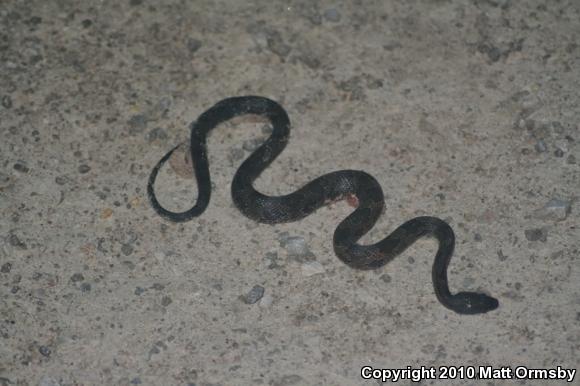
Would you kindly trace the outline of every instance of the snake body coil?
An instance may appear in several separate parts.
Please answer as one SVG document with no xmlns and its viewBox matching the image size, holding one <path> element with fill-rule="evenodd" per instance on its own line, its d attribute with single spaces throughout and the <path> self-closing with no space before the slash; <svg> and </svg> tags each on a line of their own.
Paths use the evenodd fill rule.
<svg viewBox="0 0 580 386">
<path fill-rule="evenodd" d="M 430 236 L 436 238 L 439 244 L 432 270 L 433 287 L 438 300 L 446 307 L 460 314 L 475 314 L 488 312 L 499 307 L 496 299 L 482 293 L 466 292 L 451 294 L 448 287 L 447 270 L 454 249 L 455 239 L 452 228 L 445 222 L 435 217 L 417 217 L 406 222 L 382 240 L 372 245 L 360 245 L 356 242 L 374 226 L 384 207 L 384 196 L 379 183 L 370 175 L 362 171 L 344 170 L 329 173 L 315 179 L 293 193 L 282 196 L 267 196 L 253 189 L 253 182 L 284 149 L 289 139 L 290 121 L 284 109 L 277 103 L 267 98 L 254 96 L 232 97 L 221 101 L 202 114 L 191 125 L 190 150 L 198 188 L 198 196 L 195 206 L 183 212 L 171 212 L 160 205 L 154 193 L 154 184 L 160 169 L 177 147 L 166 154 L 152 170 L 147 187 L 148 195 L 152 206 L 157 213 L 170 221 L 184 222 L 202 214 L 209 204 L 211 188 L 206 145 L 206 138 L 209 131 L 221 123 L 234 117 L 246 114 L 255 114 L 268 118 L 274 129 L 270 137 L 246 159 L 237 171 L 232 182 L 232 197 L 235 204 L 244 215 L 258 222 L 271 224 L 296 221 L 305 217 L 326 204 L 353 195 L 358 199 L 358 206 L 335 230 L 333 240 L 334 251 L 341 260 L 352 268 L 367 270 L 383 266 L 421 237 Z"/>
</svg>

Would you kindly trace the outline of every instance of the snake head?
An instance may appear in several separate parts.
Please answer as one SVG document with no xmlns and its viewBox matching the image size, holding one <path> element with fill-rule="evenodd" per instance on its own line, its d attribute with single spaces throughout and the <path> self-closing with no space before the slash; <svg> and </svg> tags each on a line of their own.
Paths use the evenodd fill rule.
<svg viewBox="0 0 580 386">
<path fill-rule="evenodd" d="M 453 310 L 461 314 L 476 314 L 485 313 L 496 309 L 499 305 L 498 300 L 485 294 L 472 292 L 461 292 L 452 296 Z"/>
</svg>

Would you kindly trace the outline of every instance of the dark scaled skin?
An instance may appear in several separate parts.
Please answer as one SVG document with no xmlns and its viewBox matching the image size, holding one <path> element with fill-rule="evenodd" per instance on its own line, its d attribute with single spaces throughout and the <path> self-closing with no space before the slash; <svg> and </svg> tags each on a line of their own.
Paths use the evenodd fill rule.
<svg viewBox="0 0 580 386">
<path fill-rule="evenodd" d="M 211 187 L 206 145 L 206 139 L 209 131 L 221 123 L 240 115 L 251 114 L 263 116 L 269 119 L 273 127 L 272 135 L 245 160 L 235 174 L 232 184 L 232 197 L 235 204 L 244 215 L 258 222 L 273 224 L 300 220 L 330 202 L 355 197 L 359 204 L 354 211 L 338 225 L 334 233 L 333 242 L 334 250 L 339 259 L 352 268 L 366 270 L 382 267 L 422 237 L 434 237 L 439 243 L 432 270 L 433 287 L 438 300 L 446 307 L 460 314 L 477 314 L 495 310 L 499 305 L 496 299 L 485 294 L 472 292 L 461 292 L 454 295 L 449 292 L 447 269 L 455 246 L 455 237 L 452 229 L 446 222 L 434 217 L 418 217 L 407 221 L 382 240 L 372 245 L 361 245 L 356 242 L 373 227 L 384 208 L 384 197 L 381 187 L 373 177 L 363 171 L 343 170 L 326 174 L 313 180 L 291 194 L 280 196 L 267 196 L 253 189 L 253 182 L 284 149 L 289 139 L 290 121 L 284 109 L 277 103 L 267 98 L 255 96 L 243 96 L 222 100 L 201 115 L 191 126 L 190 148 L 198 189 L 197 201 L 193 207 L 183 212 L 171 212 L 161 206 L 154 193 L 154 185 L 158 172 L 176 148 L 167 153 L 152 170 L 147 188 L 151 205 L 158 214 L 173 222 L 185 222 L 202 214 L 209 204 Z"/>
</svg>

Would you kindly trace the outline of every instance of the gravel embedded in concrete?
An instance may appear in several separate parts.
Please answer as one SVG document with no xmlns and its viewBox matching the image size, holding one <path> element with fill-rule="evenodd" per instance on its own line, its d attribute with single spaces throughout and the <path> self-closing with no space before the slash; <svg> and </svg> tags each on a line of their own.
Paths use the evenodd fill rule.
<svg viewBox="0 0 580 386">
<path fill-rule="evenodd" d="M 487 365 L 577 368 L 580 316 L 576 306 L 580 295 L 578 190 L 580 109 L 578 23 L 580 2 L 512 1 L 317 2 L 136 0 L 110 1 L 5 1 L 0 10 L 0 385 L 290 385 L 363 385 L 359 369 L 366 364 L 377 367 Z M 420 240 L 383 268 L 371 271 L 352 270 L 335 256 L 332 241 L 336 226 L 354 210 L 347 201 L 332 203 L 297 223 L 267 225 L 244 218 L 231 201 L 231 184 L 237 168 L 273 130 L 261 120 L 253 130 L 236 121 L 215 127 L 207 139 L 213 193 L 207 211 L 191 221 L 175 224 L 160 218 L 149 206 L 146 186 L 150 171 L 166 151 L 189 140 L 189 124 L 214 103 L 234 95 L 262 95 L 279 101 L 289 113 L 291 131 L 287 148 L 255 182 L 258 191 L 283 196 L 326 172 L 342 169 L 364 170 L 377 179 L 386 195 L 385 212 L 361 243 L 374 243 L 414 216 L 435 216 L 449 220 L 458 241 L 448 271 L 452 291 L 482 291 L 499 298 L 500 309 L 484 315 L 458 316 L 440 305 L 432 290 L 431 269 L 437 246 L 433 240 Z M 160 172 L 156 188 L 161 203 L 172 211 L 182 211 L 194 205 L 198 193 L 186 144 Z M 422 380 L 426 384 L 446 384 L 441 380 Z"/>
<path fill-rule="evenodd" d="M 265 291 L 264 287 L 263 287 L 259 285 L 255 285 L 244 297 L 244 302 L 247 304 L 253 304 L 259 301 L 263 296 Z"/>
<path fill-rule="evenodd" d="M 567 218 L 571 211 L 572 206 L 571 201 L 558 198 L 553 198 L 542 207 L 534 212 L 534 217 L 542 220 L 561 221 L 565 220 Z"/>
</svg>

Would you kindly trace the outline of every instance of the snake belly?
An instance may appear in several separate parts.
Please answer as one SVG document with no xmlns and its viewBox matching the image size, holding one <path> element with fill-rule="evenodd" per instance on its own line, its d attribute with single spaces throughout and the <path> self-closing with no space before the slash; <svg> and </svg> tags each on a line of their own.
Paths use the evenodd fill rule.
<svg viewBox="0 0 580 386">
<path fill-rule="evenodd" d="M 363 171 L 353 170 L 342 170 L 329 173 L 317 178 L 290 194 L 279 196 L 267 196 L 254 189 L 253 182 L 283 150 L 289 141 L 290 122 L 286 111 L 275 101 L 260 96 L 243 96 L 224 99 L 203 113 L 190 126 L 190 151 L 198 188 L 197 200 L 194 206 L 184 212 L 172 212 L 161 206 L 154 192 L 154 184 L 160 169 L 178 147 L 173 148 L 157 163 L 151 172 L 147 187 L 148 196 L 152 207 L 161 216 L 170 221 L 177 222 L 188 221 L 202 214 L 207 207 L 211 197 L 211 186 L 206 144 L 207 135 L 214 127 L 237 116 L 248 114 L 263 116 L 271 122 L 273 130 L 269 138 L 244 161 L 235 174 L 232 184 L 232 197 L 235 204 L 244 215 L 258 222 L 273 224 L 300 220 L 328 203 L 354 196 L 358 199 L 358 206 L 339 224 L 334 233 L 333 245 L 336 256 L 351 268 L 366 270 L 382 267 L 422 237 L 434 237 L 439 243 L 432 269 L 432 278 L 435 295 L 442 305 L 460 314 L 480 314 L 496 309 L 500 305 L 496 299 L 483 293 L 471 292 L 462 292 L 451 294 L 448 284 L 447 269 L 454 250 L 455 238 L 452 228 L 444 221 L 435 217 L 424 216 L 411 219 L 400 226 L 382 240 L 372 245 L 361 245 L 356 242 L 373 227 L 384 209 L 384 196 L 381 187 L 375 178 Z"/>
</svg>

